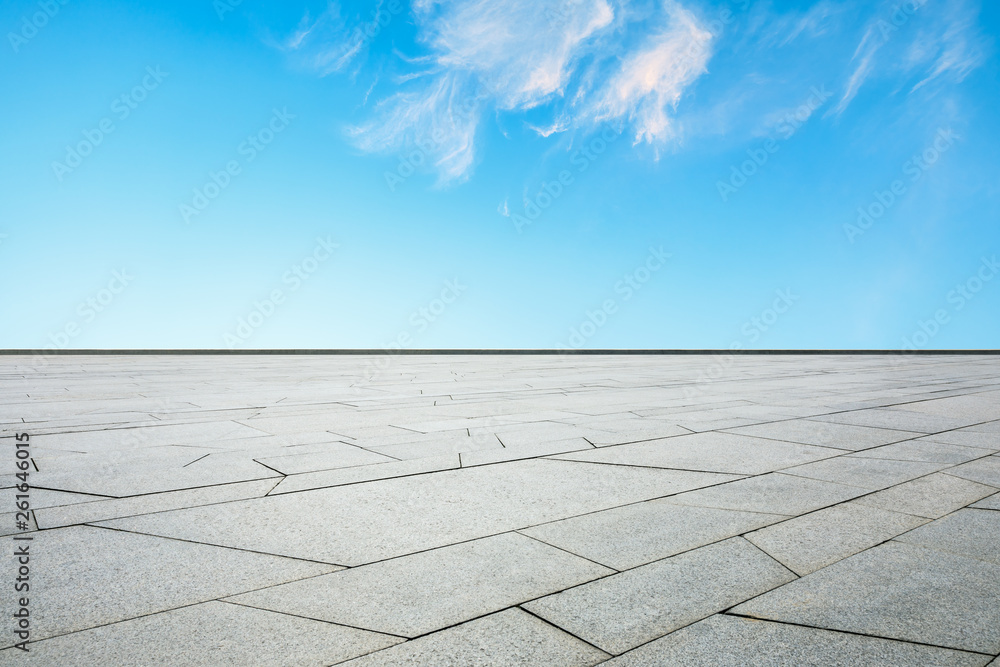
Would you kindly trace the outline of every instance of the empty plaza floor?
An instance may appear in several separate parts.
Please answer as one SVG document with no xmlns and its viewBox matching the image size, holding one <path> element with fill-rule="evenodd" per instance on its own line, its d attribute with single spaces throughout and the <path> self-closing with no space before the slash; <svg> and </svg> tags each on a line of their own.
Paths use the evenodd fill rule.
<svg viewBox="0 0 1000 667">
<path fill-rule="evenodd" d="M 773 665 L 1000 665 L 1000 357 L 984 355 L 397 355 L 111 355 L 31 357 L 0 356 L 3 451 L 0 535 L 5 544 L 2 664 L 75 665 L 542 665 L 546 666 Z"/>
</svg>

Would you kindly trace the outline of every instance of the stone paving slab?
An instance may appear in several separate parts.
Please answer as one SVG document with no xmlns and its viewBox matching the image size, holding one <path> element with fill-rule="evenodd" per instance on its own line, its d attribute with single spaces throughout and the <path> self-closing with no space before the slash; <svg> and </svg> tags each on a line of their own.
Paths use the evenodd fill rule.
<svg viewBox="0 0 1000 667">
<path fill-rule="evenodd" d="M 1000 654 L 1000 541 L 1000 356 L 737 355 L 725 360 L 705 355 L 482 355 L 145 355 L 53 356 L 40 368 L 25 356 L 0 356 L 0 450 L 13 457 L 13 432 L 31 433 L 29 530 L 16 525 L 12 470 L 0 474 L 0 538 L 31 537 L 31 646 L 39 664 L 151 664 L 564 665 L 841 664 L 983 665 Z M 12 599 L 4 595 L 2 614 L 10 618 Z"/>
<path fill-rule="evenodd" d="M 904 461 L 909 461 L 958 464 L 980 458 L 993 452 L 976 447 L 969 447 L 936 442 L 932 440 L 918 439 L 874 448 L 852 454 L 858 458 L 880 458 Z"/>
<path fill-rule="evenodd" d="M 849 500 L 865 494 L 866 489 L 836 483 L 779 473 L 769 474 L 740 480 L 674 496 L 673 501 L 682 504 L 754 512 L 795 516 Z"/>
<path fill-rule="evenodd" d="M 86 526 L 78 526 L 36 532 L 28 548 L 31 556 L 30 595 L 33 634 L 36 640 L 116 622 L 168 609 L 330 572 L 336 568 L 323 564 Z M 12 618 L 15 601 L 13 595 L 4 595 L 2 602 L 3 618 Z M 16 563 L 12 547 L 5 561 L 12 572 Z M 14 645 L 11 634 L 5 634 L 1 645 L 5 647 Z"/>
<path fill-rule="evenodd" d="M 389 649 L 344 663 L 345 667 L 402 667 L 406 666 L 449 667 L 506 667 L 510 665 L 544 665 L 554 667 L 587 667 L 605 662 L 609 655 L 516 608 L 494 614 L 413 640 Z"/>
<path fill-rule="evenodd" d="M 535 459 L 377 481 L 361 485 L 344 486 L 102 522 L 102 526 L 343 565 L 359 565 L 581 514 L 728 481 L 734 476 Z"/>
<path fill-rule="evenodd" d="M 107 520 L 178 509 L 194 507 L 264 496 L 275 487 L 277 480 L 273 478 L 264 480 L 216 485 L 197 489 L 148 494 L 119 499 L 99 499 L 95 501 L 38 509 L 33 512 L 41 528 L 45 529 Z"/>
<path fill-rule="evenodd" d="M 606 663 L 607 667 L 762 667 L 856 667 L 860 665 L 887 667 L 911 667 L 917 665 L 943 667 L 982 667 L 990 657 L 976 654 L 853 634 L 724 615 L 715 615 L 636 649 Z"/>
<path fill-rule="evenodd" d="M 856 502 L 864 505 L 935 519 L 968 505 L 995 492 L 995 487 L 977 483 L 945 473 L 935 473 L 859 498 Z M 949 474 L 955 469 L 948 469 Z"/>
<path fill-rule="evenodd" d="M 979 560 L 913 545 L 890 541 L 822 569 L 779 589 L 735 607 L 733 613 L 769 620 L 787 622 L 996 655 L 1000 650 L 1000 566 Z"/>
<path fill-rule="evenodd" d="M 525 604 L 525 608 L 612 654 L 620 653 L 795 579 L 795 575 L 742 538 L 732 538 Z"/>
<path fill-rule="evenodd" d="M 418 636 L 560 590 L 611 574 L 609 569 L 519 534 L 508 533 L 393 559 L 229 598 L 233 602 L 405 637 Z"/>
<path fill-rule="evenodd" d="M 827 566 L 926 523 L 928 519 L 848 502 L 804 515 L 745 535 L 746 539 L 801 576 Z"/>
<path fill-rule="evenodd" d="M 799 419 L 761 424 L 732 429 L 728 431 L 735 433 L 812 445 L 857 451 L 918 437 L 920 433 L 825 422 L 814 420 Z"/>
<path fill-rule="evenodd" d="M 286 665 L 292 667 L 323 667 L 388 647 L 403 640 L 398 638 L 288 615 L 214 601 L 180 608 L 57 637 L 31 644 L 26 661 L 22 652 L 12 647 L 0 652 L 0 664 L 21 664 L 72 665 L 76 667 L 145 667 L 152 664 L 158 665 L 203 667 L 261 665 Z"/>
<path fill-rule="evenodd" d="M 971 507 L 985 509 L 1000 510 L 1000 493 L 991 496 L 971 505 Z"/>
<path fill-rule="evenodd" d="M 601 448 L 591 451 L 562 455 L 558 459 L 659 467 L 733 474 L 756 475 L 836 456 L 845 452 L 832 449 L 724 433 L 700 433 L 658 440 Z"/>
<path fill-rule="evenodd" d="M 328 470 L 285 476 L 268 495 L 274 495 L 339 486 L 441 471 L 461 467 L 460 455 L 456 454 L 432 456 L 394 462 Z"/>
<path fill-rule="evenodd" d="M 944 551 L 994 563 L 1000 566 L 1000 513 L 978 509 L 963 509 L 898 537 L 898 541 Z"/>
<path fill-rule="evenodd" d="M 618 570 L 625 570 L 747 532 L 789 518 L 779 515 L 680 505 L 665 499 L 634 504 L 545 524 L 522 530 L 527 535 Z"/>
<path fill-rule="evenodd" d="M 790 468 L 783 470 L 787 474 L 843 484 L 872 490 L 881 489 L 933 473 L 945 468 L 948 464 L 869 458 L 847 455 Z"/>
<path fill-rule="evenodd" d="M 993 455 L 993 456 L 986 457 L 957 466 L 948 469 L 948 474 L 954 475 L 962 478 L 1000 488 L 1000 456 Z"/>
</svg>

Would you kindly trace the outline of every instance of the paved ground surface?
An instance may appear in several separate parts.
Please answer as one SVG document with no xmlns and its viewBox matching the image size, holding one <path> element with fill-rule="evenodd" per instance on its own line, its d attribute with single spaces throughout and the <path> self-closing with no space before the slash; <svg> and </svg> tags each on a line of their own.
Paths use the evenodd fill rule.
<svg viewBox="0 0 1000 667">
<path fill-rule="evenodd" d="M 536 357 L 98 357 L 56 357 L 41 365 L 26 357 L 0 357 L 4 463 L 0 533 L 7 546 L 30 544 L 30 652 L 0 651 L 0 663 L 62 665 L 616 665 L 1000 665 L 1000 358 L 957 356 Z M 30 434 L 31 532 L 16 528 L 14 432 Z M 18 570 L 8 557 L 2 587 L 9 591 Z M 3 616 L 11 620 L 17 602 L 5 591 Z M 2 646 L 14 645 L 13 622 L 6 620 Z"/>
</svg>

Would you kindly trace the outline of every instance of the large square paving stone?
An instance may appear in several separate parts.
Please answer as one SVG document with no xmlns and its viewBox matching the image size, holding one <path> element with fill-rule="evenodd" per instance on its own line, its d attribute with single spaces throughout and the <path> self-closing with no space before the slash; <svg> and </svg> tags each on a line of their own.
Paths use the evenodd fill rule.
<svg viewBox="0 0 1000 667">
<path fill-rule="evenodd" d="M 337 572 L 332 576 L 314 578 L 297 585 L 277 586 L 228 599 L 241 604 L 407 637 L 417 636 L 607 575 L 614 571 L 522 535 L 508 533 Z"/>
<path fill-rule="evenodd" d="M 629 652 L 606 663 L 607 667 L 786 667 L 854 667 L 865 666 L 896 667 L 930 666 L 941 667 L 982 667 L 990 658 L 976 654 L 885 639 L 725 615 L 715 615 Z"/>
<path fill-rule="evenodd" d="M 894 541 L 890 541 L 846 559 L 734 608 L 734 613 L 765 619 L 858 633 L 996 655 L 1000 648 L 1000 565 Z"/>
<path fill-rule="evenodd" d="M 353 566 L 464 541 L 731 480 L 734 476 L 535 459 L 356 484 L 117 520 L 100 524 L 115 528 L 332 563 Z"/>
<path fill-rule="evenodd" d="M 32 621 L 32 639 L 37 640 L 277 584 L 330 572 L 336 568 L 323 564 L 86 526 L 79 526 L 35 532 L 32 541 L 11 544 L 29 544 L 30 568 L 30 610 Z M 15 595 L 3 595 L 3 617 L 11 618 Z M 15 571 L 14 545 L 6 561 L 11 572 Z M 2 645 L 10 646 L 15 643 L 8 632 Z"/>
<path fill-rule="evenodd" d="M 602 662 L 611 656 L 518 609 L 514 608 L 471 621 L 344 663 L 344 667 L 494 667 L 545 665 L 549 667 L 588 667 Z"/>
<path fill-rule="evenodd" d="M 212 601 L 53 638 L 28 645 L 29 652 L 24 654 L 14 647 L 0 653 L 0 664 L 9 658 L 13 663 L 18 654 L 27 656 L 26 664 L 69 665 L 76 667 L 145 667 L 149 665 L 187 667 L 200 667 L 262 665 L 281 665 L 291 667 L 323 667 L 396 644 L 400 638 L 252 608 Z"/>
<path fill-rule="evenodd" d="M 795 575 L 745 540 L 737 537 L 662 560 L 525 604 L 524 608 L 577 636 L 612 654 L 618 654 L 795 579 Z"/>
</svg>

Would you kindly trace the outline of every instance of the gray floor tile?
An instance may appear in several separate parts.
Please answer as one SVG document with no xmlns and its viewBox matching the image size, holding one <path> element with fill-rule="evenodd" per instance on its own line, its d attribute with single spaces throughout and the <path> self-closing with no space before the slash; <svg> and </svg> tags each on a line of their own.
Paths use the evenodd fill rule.
<svg viewBox="0 0 1000 667">
<path fill-rule="evenodd" d="M 887 408 L 878 409 L 859 410 L 815 417 L 814 420 L 879 428 L 901 430 L 928 434 L 960 428 L 975 424 L 978 420 L 974 418 L 967 419 L 944 416 L 932 415 L 900 409 Z"/>
<path fill-rule="evenodd" d="M 618 654 L 790 581 L 796 578 L 788 570 L 740 537 L 727 540 L 631 570 L 523 605 L 528 610 L 609 653 Z"/>
<path fill-rule="evenodd" d="M 920 436 L 920 433 L 867 427 L 803 419 L 797 419 L 749 426 L 733 429 L 729 432 L 795 442 L 810 445 L 823 446 L 856 451 L 901 441 Z"/>
<path fill-rule="evenodd" d="M 988 497 L 970 506 L 972 507 L 983 509 L 1000 510 L 1000 493 Z"/>
<path fill-rule="evenodd" d="M 110 527 L 344 565 L 358 565 L 656 497 L 731 480 L 725 475 L 534 459 L 310 491 L 104 522 Z"/>
<path fill-rule="evenodd" d="M 266 466 L 286 475 L 340 468 L 375 464 L 391 462 L 396 460 L 388 456 L 343 443 L 332 443 L 324 446 L 325 451 L 308 453 L 284 453 L 279 456 L 259 457 L 255 459 Z"/>
<path fill-rule="evenodd" d="M 944 667 L 982 667 L 988 658 L 981 655 L 878 638 L 724 615 L 715 615 L 636 649 L 606 663 L 607 667 L 777 667 L 855 667 L 863 665 L 886 667 L 910 667 L 917 665 Z"/>
<path fill-rule="evenodd" d="M 927 522 L 924 518 L 884 510 L 848 502 L 814 512 L 747 534 L 745 538 L 801 576 L 827 566 Z"/>
<path fill-rule="evenodd" d="M 938 433 L 920 439 L 968 447 L 976 447 L 986 449 L 993 451 L 1000 451 L 1000 435 L 996 432 L 981 432 L 973 430 L 977 427 L 971 427 L 968 429 L 963 429 Z"/>
<path fill-rule="evenodd" d="M 231 598 L 233 602 L 406 637 L 421 635 L 609 574 L 610 570 L 522 535 L 507 533 L 495 536 L 337 572 L 331 575 L 267 589 Z"/>
<path fill-rule="evenodd" d="M 859 498 L 856 503 L 933 519 L 943 516 L 993 493 L 995 488 L 943 473 L 935 473 Z"/>
<path fill-rule="evenodd" d="M 841 456 L 835 458 L 786 469 L 782 472 L 793 475 L 859 487 L 871 490 L 882 489 L 947 468 L 948 464 L 866 458 L 851 456 Z"/>
<path fill-rule="evenodd" d="M 835 456 L 843 452 L 833 449 L 723 433 L 701 433 L 653 441 L 601 448 L 591 451 L 562 455 L 559 459 L 660 467 L 722 473 L 755 475 Z"/>
<path fill-rule="evenodd" d="M 1000 565 L 1000 513 L 981 509 L 963 509 L 895 538 L 899 541 L 991 562 Z"/>
<path fill-rule="evenodd" d="M 890 541 L 825 568 L 783 587 L 734 608 L 734 613 L 767 619 L 993 654 L 1000 652 L 1000 585 L 1000 566 L 936 550 Z"/>
<path fill-rule="evenodd" d="M 960 446 L 919 439 L 878 447 L 855 453 L 852 457 L 865 458 L 878 458 L 910 461 L 957 464 L 962 463 L 988 455 L 990 451 L 979 448 Z"/>
<path fill-rule="evenodd" d="M 80 526 L 37 532 L 30 543 L 32 639 L 37 640 L 250 590 L 325 573 L 336 568 L 326 565 L 86 526 Z M 4 616 L 11 619 L 13 596 L 5 595 L 2 602 Z M 9 634 L 4 637 L 3 647 L 14 644 Z"/>
<path fill-rule="evenodd" d="M 149 494 L 119 499 L 104 499 L 91 502 L 40 509 L 35 511 L 35 517 L 42 529 L 102 521 L 157 512 L 200 506 L 264 496 L 274 487 L 278 480 L 273 479 L 217 485 L 196 489 Z"/>
<path fill-rule="evenodd" d="M 391 667 L 416 666 L 439 667 L 505 667 L 509 665 L 544 665 L 554 667 L 586 667 L 606 661 L 609 655 L 516 608 L 510 609 L 443 630 L 346 663 L 345 667 Z"/>
<path fill-rule="evenodd" d="M 532 445 L 522 445 L 497 449 L 482 450 L 462 453 L 460 457 L 462 467 L 465 467 L 525 459 L 577 451 L 594 449 L 593 445 L 583 438 L 573 438 L 565 440 L 547 441 Z"/>
<path fill-rule="evenodd" d="M 460 467 L 459 454 L 445 455 L 347 468 L 343 468 L 291 475 L 283 478 L 269 495 L 277 495 L 385 479 L 442 471 Z"/>
<path fill-rule="evenodd" d="M 780 473 L 770 474 L 735 481 L 674 496 L 671 500 L 676 503 L 708 507 L 795 516 L 854 498 L 867 492 L 862 488 Z"/>
<path fill-rule="evenodd" d="M 29 644 L 28 663 L 82 667 L 143 667 L 151 664 L 201 667 L 261 665 L 286 665 L 296 667 L 322 667 L 397 644 L 400 639 L 366 631 L 220 602 L 207 602 Z M 16 661 L 18 648 L 0 652 L 0 663 L 9 658 Z"/>
<path fill-rule="evenodd" d="M 1000 456 L 994 455 L 947 469 L 948 474 L 995 487 L 1000 489 Z"/>
<path fill-rule="evenodd" d="M 520 532 L 618 570 L 628 569 L 715 542 L 783 520 L 786 516 L 682 505 L 665 500 L 654 500 L 572 518 L 526 529 Z"/>
</svg>

